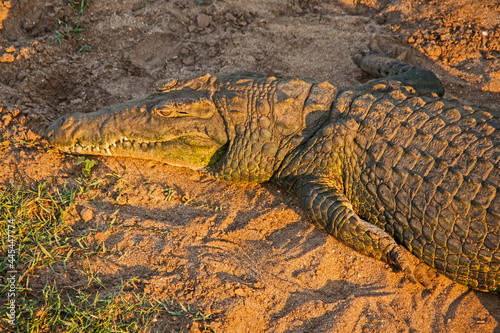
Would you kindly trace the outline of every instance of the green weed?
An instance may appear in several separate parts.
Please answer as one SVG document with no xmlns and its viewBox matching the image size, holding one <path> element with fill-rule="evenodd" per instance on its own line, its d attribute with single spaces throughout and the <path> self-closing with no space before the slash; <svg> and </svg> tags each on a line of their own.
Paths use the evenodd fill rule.
<svg viewBox="0 0 500 333">
<path fill-rule="evenodd" d="M 82 171 L 82 174 L 86 177 L 90 176 L 91 171 L 94 166 L 98 165 L 98 162 L 94 161 L 96 160 L 87 159 L 83 156 L 79 156 L 75 164 L 78 165 L 84 163 L 84 167 Z"/>
<path fill-rule="evenodd" d="M 81 0 L 68 0 L 68 5 L 72 8 L 75 13 L 74 17 L 69 20 L 71 21 L 58 20 L 58 22 L 63 28 L 59 30 L 56 30 L 53 36 L 61 48 L 62 44 L 62 40 L 75 40 L 78 47 L 77 53 L 79 53 L 91 50 L 90 46 L 84 45 L 80 45 L 82 38 L 79 34 L 85 30 L 81 26 L 81 22 L 85 9 L 89 6 L 89 1 Z"/>
<path fill-rule="evenodd" d="M 75 0 L 69 0 L 68 2 L 72 9 L 80 15 L 78 16 L 83 16 L 84 12 L 84 10 L 88 7 L 89 3 L 88 1 L 82 0 L 79 1 Z"/>
<path fill-rule="evenodd" d="M 43 297 L 44 301 L 39 304 L 26 304 L 30 317 L 25 325 L 29 332 L 59 331 L 70 332 L 140 332 L 157 331 L 153 328 L 159 317 L 165 316 L 166 313 L 175 316 L 184 316 L 191 321 L 208 321 L 212 318 L 211 314 L 204 314 L 172 300 L 163 302 L 156 299 L 150 300 L 133 292 L 124 291 L 135 285 L 136 278 L 132 278 L 118 286 L 114 287 L 115 291 L 112 295 L 104 296 L 98 292 L 90 293 L 77 292 L 70 295 L 69 291 L 65 293 L 58 290 L 55 284 L 47 284 L 43 290 Z M 210 327 L 206 323 L 205 327 Z"/>
</svg>

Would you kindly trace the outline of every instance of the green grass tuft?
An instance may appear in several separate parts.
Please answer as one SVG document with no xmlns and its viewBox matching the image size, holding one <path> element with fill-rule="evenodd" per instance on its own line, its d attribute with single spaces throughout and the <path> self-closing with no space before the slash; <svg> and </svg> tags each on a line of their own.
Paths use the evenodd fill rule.
<svg viewBox="0 0 500 333">
<path fill-rule="evenodd" d="M 155 331 L 152 327 L 162 313 L 168 312 L 172 315 L 179 315 L 192 316 L 194 320 L 209 320 L 210 317 L 193 311 L 178 312 L 174 302 L 161 302 L 155 299 L 149 300 L 144 296 L 140 296 L 135 293 L 128 293 L 123 290 L 135 279 L 131 279 L 116 288 L 116 295 L 102 296 L 99 292 L 93 293 L 78 293 L 74 296 L 58 291 L 56 285 L 46 285 L 43 290 L 43 304 L 32 304 L 29 308 L 29 318 L 26 327 L 29 332 L 37 332 L 52 331 L 56 328 L 65 332 L 142 332 Z"/>
<path fill-rule="evenodd" d="M 77 53 L 80 53 L 91 50 L 90 46 L 80 44 L 83 38 L 79 34 L 85 30 L 81 25 L 85 10 L 89 5 L 89 1 L 83 0 L 68 0 L 68 5 L 73 9 L 75 16 L 67 20 L 63 20 L 59 19 L 58 22 L 62 27 L 61 29 L 55 31 L 53 35 L 57 44 L 61 47 L 63 40 L 72 40 L 76 41 L 78 49 Z"/>
<path fill-rule="evenodd" d="M 9 220 L 14 220 L 16 238 L 15 242 L 17 255 L 16 266 L 22 268 L 24 274 L 29 274 L 36 268 L 43 267 L 65 259 L 71 240 L 67 234 L 72 228 L 61 221 L 68 208 L 75 204 L 77 189 L 70 189 L 65 186 L 61 188 L 51 187 L 48 182 L 42 182 L 29 189 L 23 189 L 19 187 L 0 188 L 0 241 L 2 260 L 4 260 L 7 247 L 7 225 Z M 6 269 L 5 265 L 0 265 L 0 272 L 5 273 Z"/>
<path fill-rule="evenodd" d="M 64 184 L 56 184 L 48 181 L 40 182 L 29 188 L 18 186 L 0 187 L 0 276 L 5 277 L 15 276 L 15 320 L 16 326 L 12 326 L 9 322 L 10 285 L 3 278 L 0 287 L 0 332 L 151 332 L 162 331 L 162 319 L 182 316 L 185 323 L 202 320 L 207 330 L 211 326 L 207 323 L 211 317 L 175 301 L 163 301 L 135 293 L 138 289 L 134 283 L 139 279 L 134 278 L 115 286 L 104 284 L 89 263 L 93 256 L 106 253 L 105 244 L 89 244 L 87 236 L 97 230 L 91 229 L 83 235 L 74 230 L 66 222 L 77 201 L 85 197 L 90 187 L 97 188 L 110 177 L 126 183 L 118 174 L 112 173 L 100 178 L 92 179 L 88 176 L 79 178 L 81 182 L 71 188 Z M 40 271 L 56 268 L 65 270 L 67 261 L 74 263 L 83 262 L 81 273 L 88 278 L 88 283 L 75 288 L 69 287 L 58 289 L 56 281 L 50 283 L 44 279 L 45 287 L 35 287 L 33 281 L 40 278 Z M 11 267 L 8 255 L 9 251 L 8 230 L 12 233 L 12 225 L 14 225 L 14 243 L 15 253 Z M 87 161 L 86 165 L 90 175 L 91 163 Z M 110 225 L 110 232 L 113 232 L 113 221 Z"/>
</svg>

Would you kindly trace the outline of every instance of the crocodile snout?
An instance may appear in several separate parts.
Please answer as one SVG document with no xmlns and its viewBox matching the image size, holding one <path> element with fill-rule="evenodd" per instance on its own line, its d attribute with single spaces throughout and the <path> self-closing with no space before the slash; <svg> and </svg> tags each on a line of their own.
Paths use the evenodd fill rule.
<svg viewBox="0 0 500 333">
<path fill-rule="evenodd" d="M 68 131 L 71 127 L 71 126 L 75 124 L 75 115 L 64 115 L 55 121 L 48 127 L 45 135 L 50 144 L 57 144 L 57 142 L 64 138 L 66 138 Z"/>
</svg>

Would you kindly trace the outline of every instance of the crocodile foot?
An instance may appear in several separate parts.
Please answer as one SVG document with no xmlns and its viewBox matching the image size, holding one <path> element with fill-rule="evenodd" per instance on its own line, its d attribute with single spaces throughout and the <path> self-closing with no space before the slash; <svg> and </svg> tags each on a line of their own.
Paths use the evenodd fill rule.
<svg viewBox="0 0 500 333">
<path fill-rule="evenodd" d="M 425 263 L 421 262 L 415 267 L 414 274 L 414 275 L 418 282 L 423 285 L 426 289 L 430 290 L 434 290 L 435 289 L 437 285 L 434 281 L 438 276 L 437 272 L 432 268 L 428 266 Z"/>
<path fill-rule="evenodd" d="M 388 255 L 388 263 L 394 267 L 401 270 L 404 274 L 406 279 L 413 283 L 418 283 L 425 287 L 428 290 L 434 290 L 437 284 L 435 280 L 438 276 L 437 272 L 432 268 L 420 261 L 407 250 L 399 245 L 398 247 L 392 250 Z"/>
<path fill-rule="evenodd" d="M 393 267 L 403 272 L 406 279 L 413 283 L 418 283 L 415 275 L 415 269 L 416 265 L 415 258 L 405 249 L 398 245 L 391 249 L 387 255 L 387 263 Z"/>
</svg>

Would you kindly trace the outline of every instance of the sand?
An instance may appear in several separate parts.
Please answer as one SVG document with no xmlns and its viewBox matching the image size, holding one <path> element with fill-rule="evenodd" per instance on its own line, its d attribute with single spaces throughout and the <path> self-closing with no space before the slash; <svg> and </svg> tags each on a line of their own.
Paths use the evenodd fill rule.
<svg viewBox="0 0 500 333">
<path fill-rule="evenodd" d="M 282 0 L 170 1 L 123 0 L 91 1 L 78 21 L 84 30 L 75 35 L 67 24 L 76 22 L 76 14 L 64 0 L 13 0 L 0 2 L 0 185 L 28 185 L 48 179 L 53 184 L 77 185 L 74 180 L 81 176 L 82 165 L 76 165 L 77 157 L 65 155 L 49 148 L 42 136 L 49 123 L 64 114 L 95 111 L 104 106 L 148 94 L 163 83 L 177 77 L 193 77 L 205 74 L 248 70 L 276 76 L 310 78 L 342 86 L 369 80 L 350 59 L 375 40 L 381 49 L 407 55 L 405 60 L 434 71 L 445 85 L 447 97 L 500 110 L 500 7 L 497 1 L 391 1 L 387 0 L 287 1 Z M 154 327 L 162 332 L 356 332 L 500 332 L 500 296 L 472 291 L 443 277 L 437 277 L 435 290 L 428 290 L 383 263 L 358 254 L 311 225 L 294 197 L 272 184 L 241 185 L 218 182 L 197 171 L 150 162 L 114 157 L 88 157 L 98 162 L 91 175 L 97 179 L 115 171 L 122 178 L 108 177 L 104 184 L 81 197 L 65 219 L 78 235 L 88 232 L 87 241 L 94 247 L 104 245 L 108 254 L 91 254 L 85 261 L 108 289 L 119 284 L 121 279 L 138 278 L 134 292 L 149 298 L 172 299 L 212 314 L 212 320 L 196 322 L 166 314 L 158 317 Z M 50 282 L 69 292 L 87 285 L 82 254 L 76 253 L 66 263 L 38 269 L 32 276 L 30 297 L 40 298 L 43 286 Z M 111 222 L 120 227 L 107 232 Z M 92 292 L 107 290 L 96 285 Z"/>
</svg>

